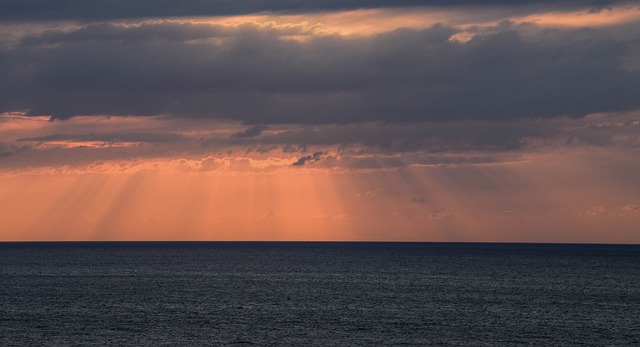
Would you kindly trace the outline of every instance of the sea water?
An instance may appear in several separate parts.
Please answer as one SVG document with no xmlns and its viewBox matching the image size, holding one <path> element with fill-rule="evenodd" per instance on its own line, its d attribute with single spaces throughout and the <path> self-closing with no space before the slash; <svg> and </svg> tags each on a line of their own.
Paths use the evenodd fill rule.
<svg viewBox="0 0 640 347">
<path fill-rule="evenodd" d="M 640 345 L 640 246 L 600 245 L 411 243 L 179 242 L 59 243 L 0 243 L 0 346 L 131 345 L 135 346 L 272 345 L 312 346 L 472 345 Z"/>
</svg>

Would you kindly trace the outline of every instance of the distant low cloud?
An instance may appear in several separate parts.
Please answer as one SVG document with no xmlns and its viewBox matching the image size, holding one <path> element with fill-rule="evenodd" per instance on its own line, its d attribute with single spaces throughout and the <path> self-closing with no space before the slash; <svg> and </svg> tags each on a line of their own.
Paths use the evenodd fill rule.
<svg viewBox="0 0 640 347">
<path fill-rule="evenodd" d="M 294 166 L 303 166 L 311 162 L 316 162 L 320 160 L 325 153 L 323 152 L 316 152 L 312 154 L 314 155 L 305 156 L 300 158 L 295 162 L 291 165 Z"/>
<path fill-rule="evenodd" d="M 634 204 L 627 204 L 622 207 L 622 210 L 626 212 L 636 211 L 640 210 L 640 205 Z"/>
<path fill-rule="evenodd" d="M 422 204 L 423 204 L 427 203 L 427 199 L 423 196 L 414 196 L 411 198 L 411 202 Z"/>
<path fill-rule="evenodd" d="M 151 143 L 174 142 L 184 141 L 186 137 L 182 135 L 174 133 L 157 133 L 151 132 L 143 133 L 121 132 L 119 133 L 100 133 L 78 134 L 57 134 L 35 137 L 20 138 L 16 141 L 23 142 L 39 142 L 62 141 L 76 142 L 91 141 L 114 142 L 146 142 Z"/>
<path fill-rule="evenodd" d="M 195 157 L 240 155 L 265 159 L 271 157 L 284 159 L 287 167 L 298 161 L 297 167 L 311 162 L 317 167 L 363 170 L 417 166 L 478 165 L 516 161 L 525 153 L 582 149 L 590 151 L 611 151 L 617 153 L 632 153 L 640 147 L 640 115 L 639 111 L 630 113 L 592 115 L 577 119 L 525 119 L 499 122 L 491 121 L 413 122 L 403 124 L 398 122 L 377 122 L 315 125 L 293 124 L 271 125 L 266 132 L 262 126 L 248 126 L 238 123 L 227 123 L 209 119 L 187 119 L 176 117 L 79 117 L 61 122 L 48 122 L 45 118 L 0 116 L 0 139 L 0 152 L 5 152 L 0 167 L 12 168 L 82 164 L 94 161 L 184 156 L 190 158 Z"/>
<path fill-rule="evenodd" d="M 607 210 L 604 206 L 600 205 L 596 206 L 594 206 L 585 211 L 585 214 L 588 216 L 598 216 L 602 215 L 607 212 Z"/>
<path fill-rule="evenodd" d="M 243 131 L 239 132 L 237 132 L 231 135 L 232 138 L 249 138 L 259 136 L 266 127 L 261 125 L 256 125 L 250 127 Z"/>
</svg>

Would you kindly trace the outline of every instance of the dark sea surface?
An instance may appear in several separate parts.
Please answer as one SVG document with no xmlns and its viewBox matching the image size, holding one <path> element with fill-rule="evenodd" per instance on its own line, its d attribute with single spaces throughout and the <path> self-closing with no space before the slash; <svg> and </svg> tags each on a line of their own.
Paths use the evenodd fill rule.
<svg viewBox="0 0 640 347">
<path fill-rule="evenodd" d="M 371 346 L 402 345 L 538 345 L 640 345 L 640 246 L 598 245 L 414 243 L 250 243 L 231 242 L 155 243 L 79 243 L 0 243 L 0 346 L 77 345 L 189 346 L 212 345 Z"/>
</svg>

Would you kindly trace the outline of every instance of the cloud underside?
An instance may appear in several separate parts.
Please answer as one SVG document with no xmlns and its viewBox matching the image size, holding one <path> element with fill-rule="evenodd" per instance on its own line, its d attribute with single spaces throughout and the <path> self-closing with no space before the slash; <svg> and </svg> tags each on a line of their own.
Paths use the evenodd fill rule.
<svg viewBox="0 0 640 347">
<path fill-rule="evenodd" d="M 581 117 L 590 113 L 623 111 L 640 107 L 640 71 L 635 60 L 639 56 L 637 26 L 633 23 L 614 28 L 551 29 L 529 24 L 502 23 L 485 27 L 465 28 L 439 24 L 424 28 L 407 28 L 363 36 L 320 35 L 308 24 L 287 25 L 248 23 L 233 25 L 187 22 L 154 21 L 134 23 L 97 23 L 29 33 L 4 42 L 0 49 L 0 111 L 25 111 L 30 115 L 46 115 L 58 120 L 80 115 L 161 115 L 231 120 L 261 125 L 282 123 L 319 124 L 381 121 L 387 122 L 466 120 L 509 120 L 526 118 Z"/>
<path fill-rule="evenodd" d="M 0 169 L 86 164 L 98 161 L 140 160 L 156 158 L 183 159 L 205 162 L 210 158 L 276 158 L 275 166 L 377 168 L 418 165 L 479 164 L 518 160 L 520 154 L 555 148 L 593 147 L 621 150 L 637 149 L 640 78 L 640 9 L 631 2 L 605 1 L 522 2 L 508 6 L 502 1 L 482 2 L 384 2 L 194 1 L 160 5 L 126 15 L 118 2 L 102 17 L 91 15 L 88 4 L 100 9 L 104 2 L 94 1 L 75 6 L 65 0 L 47 7 L 37 0 L 4 5 L 6 21 L 0 27 Z M 202 6 L 250 16 L 206 17 L 215 13 L 203 11 L 195 19 L 187 12 Z M 257 167 L 270 166 L 268 160 Z"/>
<path fill-rule="evenodd" d="M 596 114 L 577 119 L 566 118 L 544 120 L 478 121 L 390 123 L 383 122 L 313 125 L 290 124 L 249 126 L 206 119 L 183 119 L 168 117 L 76 117 L 63 122 L 51 122 L 45 117 L 30 117 L 22 115 L 5 115 L 0 117 L 0 153 L 0 170 L 8 172 L 26 172 L 35 168 L 78 167 L 99 166 L 110 161 L 131 169 L 147 169 L 146 160 L 177 166 L 189 170 L 263 171 L 287 167 L 306 167 L 348 170 L 400 168 L 415 166 L 472 165 L 501 164 L 520 161 L 535 153 L 589 150 L 631 155 L 640 147 L 640 112 L 614 114 Z"/>
<path fill-rule="evenodd" d="M 458 0 L 454 1 L 446 0 L 321 0 L 296 1 L 292 0 L 188 0 L 171 2 L 147 0 L 137 1 L 135 7 L 126 1 L 118 0 L 114 1 L 96 0 L 83 1 L 65 0 L 51 2 L 46 0 L 24 0 L 20 1 L 8 1 L 0 4 L 0 20 L 97 20 L 130 18 L 216 16 L 241 15 L 269 12 L 302 13 L 404 7 L 428 6 L 437 7 L 458 7 L 501 6 L 509 8 L 543 6 L 557 10 L 580 8 L 600 9 L 604 7 L 632 2 L 627 0 L 571 0 L 555 1 L 551 4 L 544 0 L 528 0 L 515 2 L 511 0 Z"/>
</svg>

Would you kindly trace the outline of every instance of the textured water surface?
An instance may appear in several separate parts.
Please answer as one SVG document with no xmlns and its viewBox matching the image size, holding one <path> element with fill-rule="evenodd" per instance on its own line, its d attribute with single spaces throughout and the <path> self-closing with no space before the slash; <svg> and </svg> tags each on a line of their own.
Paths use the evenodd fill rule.
<svg viewBox="0 0 640 347">
<path fill-rule="evenodd" d="M 0 243 L 0 345 L 236 345 L 347 345 L 352 346 L 409 345 L 640 345 L 640 246 L 609 245 L 446 244 L 430 243 Z"/>
</svg>

